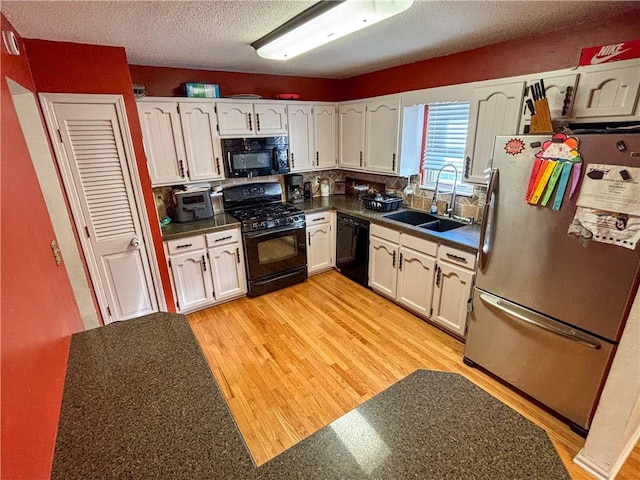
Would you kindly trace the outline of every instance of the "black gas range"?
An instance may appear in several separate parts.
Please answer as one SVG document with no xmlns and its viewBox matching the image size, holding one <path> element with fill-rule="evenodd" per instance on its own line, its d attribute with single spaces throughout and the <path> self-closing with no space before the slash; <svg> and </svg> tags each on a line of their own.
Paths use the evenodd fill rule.
<svg viewBox="0 0 640 480">
<path fill-rule="evenodd" d="M 279 182 L 260 182 L 224 188 L 223 195 L 225 211 L 241 222 L 241 226 L 248 282 L 248 296 L 256 296 L 304 281 L 307 277 L 307 264 L 305 238 L 305 216 L 303 210 L 282 202 L 282 188 Z"/>
</svg>

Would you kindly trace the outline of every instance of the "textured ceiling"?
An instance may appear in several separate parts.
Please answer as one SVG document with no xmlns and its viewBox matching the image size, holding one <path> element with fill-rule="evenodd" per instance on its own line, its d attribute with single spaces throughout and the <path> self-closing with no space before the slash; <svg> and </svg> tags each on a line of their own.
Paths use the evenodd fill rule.
<svg viewBox="0 0 640 480">
<path fill-rule="evenodd" d="M 498 42 L 535 34 L 570 28 L 580 31 L 575 25 L 590 19 L 601 18 L 640 8 L 640 2 L 612 1 L 445 1 L 416 0 L 410 9 L 397 16 L 285 62 L 261 59 L 250 44 L 316 2 L 310 1 L 81 1 L 3 1 L 0 9 L 23 37 L 60 41 L 121 46 L 125 46 L 129 63 L 133 64 L 333 78 L 342 78 L 466 50 Z"/>
</svg>

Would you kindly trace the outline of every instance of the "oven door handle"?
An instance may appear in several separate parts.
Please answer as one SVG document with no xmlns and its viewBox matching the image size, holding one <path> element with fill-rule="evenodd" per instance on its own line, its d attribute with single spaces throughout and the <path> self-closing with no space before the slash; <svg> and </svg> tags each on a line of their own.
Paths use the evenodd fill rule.
<svg viewBox="0 0 640 480">
<path fill-rule="evenodd" d="M 298 230 L 302 230 L 305 228 L 305 224 L 304 223 L 295 226 L 289 225 L 281 227 L 268 229 L 258 232 L 247 232 L 243 235 L 247 238 L 253 239 L 262 237 L 283 232 Z"/>
</svg>

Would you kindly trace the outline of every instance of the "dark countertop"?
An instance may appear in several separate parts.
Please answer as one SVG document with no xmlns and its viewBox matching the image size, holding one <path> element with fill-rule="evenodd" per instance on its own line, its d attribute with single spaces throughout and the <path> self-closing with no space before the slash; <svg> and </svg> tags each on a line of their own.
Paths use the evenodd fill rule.
<svg viewBox="0 0 640 480">
<path fill-rule="evenodd" d="M 384 218 L 385 215 L 405 210 L 416 210 L 402 207 L 392 212 L 379 212 L 365 208 L 360 200 L 350 195 L 332 195 L 328 197 L 316 197 L 296 205 L 307 213 L 312 213 L 330 210 L 334 210 L 373 222 L 377 224 L 415 236 L 473 253 L 478 251 L 480 231 L 480 226 L 476 224 L 466 226 L 445 232 L 430 231 L 400 222 Z"/>
<path fill-rule="evenodd" d="M 233 217 L 225 213 L 215 214 L 212 219 L 202 220 L 193 222 L 183 223 L 173 222 L 161 228 L 162 236 L 163 240 L 170 240 L 194 235 L 205 234 L 234 227 L 240 227 L 240 222 Z"/>
<path fill-rule="evenodd" d="M 295 205 L 308 213 L 313 213 L 332 210 L 351 215 L 412 235 L 473 253 L 478 251 L 480 229 L 479 225 L 470 225 L 445 232 L 430 231 L 392 220 L 387 219 L 383 216 L 391 212 L 382 212 L 366 209 L 356 197 L 349 195 L 332 195 L 328 197 L 316 197 Z M 233 227 L 237 227 L 241 224 L 227 213 L 216 214 L 212 219 L 186 223 L 172 223 L 162 228 L 162 235 L 164 241 L 194 235 L 204 234 Z M 409 209 L 401 207 L 395 212 Z"/>
</svg>

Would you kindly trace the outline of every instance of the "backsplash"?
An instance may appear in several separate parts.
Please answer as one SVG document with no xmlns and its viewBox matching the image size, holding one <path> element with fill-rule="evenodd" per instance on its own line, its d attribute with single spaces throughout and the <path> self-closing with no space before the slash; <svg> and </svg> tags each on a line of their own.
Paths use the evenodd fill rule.
<svg viewBox="0 0 640 480">
<path fill-rule="evenodd" d="M 432 202 L 433 190 L 421 189 L 419 185 L 420 181 L 420 175 L 414 175 L 410 178 L 372 174 L 361 172 L 332 169 L 334 170 L 327 170 L 307 172 L 302 173 L 305 182 L 311 182 L 314 197 L 320 197 L 320 186 L 316 179 L 325 178 L 329 179 L 330 189 L 330 194 L 335 194 L 335 181 L 344 181 L 346 177 L 362 180 L 363 184 L 371 183 L 384 184 L 386 192 L 392 191 L 397 195 L 403 197 L 403 205 L 420 210 L 430 211 Z M 486 186 L 475 186 L 471 197 L 457 195 L 454 215 L 466 218 L 473 218 L 475 222 L 480 222 L 486 196 Z M 281 183 L 284 191 L 284 175 L 273 175 L 261 177 L 228 179 L 209 182 L 212 189 L 218 186 L 223 187 L 265 181 L 277 181 Z M 153 187 L 160 221 L 166 216 L 166 206 L 171 205 L 171 191 L 176 187 Z M 440 194 L 438 200 L 450 203 L 451 195 Z M 413 190 L 413 194 L 405 195 L 404 191 L 409 182 Z"/>
</svg>

